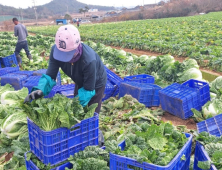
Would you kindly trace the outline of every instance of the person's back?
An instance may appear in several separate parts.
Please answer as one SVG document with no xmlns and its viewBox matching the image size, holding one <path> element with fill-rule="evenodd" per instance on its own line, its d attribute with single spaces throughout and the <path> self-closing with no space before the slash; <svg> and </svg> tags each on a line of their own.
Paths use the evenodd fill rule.
<svg viewBox="0 0 222 170">
<path fill-rule="evenodd" d="M 19 23 L 16 25 L 15 24 L 14 31 L 14 35 L 18 37 L 18 42 L 26 41 L 27 39 L 26 38 L 28 35 L 27 30 L 25 26 Z"/>
</svg>

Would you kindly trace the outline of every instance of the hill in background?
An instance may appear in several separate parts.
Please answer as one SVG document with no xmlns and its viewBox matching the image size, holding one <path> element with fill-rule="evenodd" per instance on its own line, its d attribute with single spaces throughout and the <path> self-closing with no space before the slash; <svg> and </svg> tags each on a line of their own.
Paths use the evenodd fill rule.
<svg viewBox="0 0 222 170">
<path fill-rule="evenodd" d="M 48 18 L 48 16 L 59 15 L 60 15 L 64 16 L 67 12 L 72 13 L 78 12 L 80 8 L 83 8 L 88 5 L 83 3 L 76 1 L 78 0 L 52 0 L 51 2 L 44 5 L 37 6 L 38 19 L 39 18 Z M 24 19 L 25 18 L 35 18 L 35 16 L 34 9 L 29 7 L 29 8 L 24 9 L 20 9 L 8 6 L 0 5 L 0 15 L 11 15 L 18 16 L 22 15 Z M 100 11 L 105 11 L 114 9 L 114 7 L 101 6 L 95 5 L 90 5 L 87 7 L 91 8 L 95 8 L 99 10 Z"/>
</svg>

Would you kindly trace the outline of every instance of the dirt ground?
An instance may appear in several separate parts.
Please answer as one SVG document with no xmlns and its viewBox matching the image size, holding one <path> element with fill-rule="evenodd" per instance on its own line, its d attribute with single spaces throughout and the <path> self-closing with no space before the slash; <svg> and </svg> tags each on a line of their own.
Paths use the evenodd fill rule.
<svg viewBox="0 0 222 170">
<path fill-rule="evenodd" d="M 191 118 L 190 118 L 186 120 L 180 119 L 180 118 L 173 115 L 167 112 L 165 112 L 164 115 L 163 115 L 161 120 L 165 122 L 170 121 L 171 121 L 173 125 L 177 126 L 179 125 L 183 125 L 187 126 L 187 129 L 195 130 L 197 129 L 195 121 Z"/>
</svg>

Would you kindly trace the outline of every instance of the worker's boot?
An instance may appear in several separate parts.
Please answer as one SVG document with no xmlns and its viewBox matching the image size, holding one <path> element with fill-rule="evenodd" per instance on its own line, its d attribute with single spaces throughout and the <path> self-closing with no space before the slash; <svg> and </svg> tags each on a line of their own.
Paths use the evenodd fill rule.
<svg viewBox="0 0 222 170">
<path fill-rule="evenodd" d="M 29 61 L 32 62 L 33 60 L 33 59 L 30 53 L 28 56 Z"/>
<path fill-rule="evenodd" d="M 99 143 L 99 147 L 102 147 L 104 144 L 105 143 L 103 134 L 101 130 L 99 128 L 99 137 L 98 141 Z"/>
<path fill-rule="evenodd" d="M 20 55 L 18 55 L 20 54 L 16 55 L 17 62 L 19 66 L 20 67 L 21 67 L 22 59 Z"/>
</svg>

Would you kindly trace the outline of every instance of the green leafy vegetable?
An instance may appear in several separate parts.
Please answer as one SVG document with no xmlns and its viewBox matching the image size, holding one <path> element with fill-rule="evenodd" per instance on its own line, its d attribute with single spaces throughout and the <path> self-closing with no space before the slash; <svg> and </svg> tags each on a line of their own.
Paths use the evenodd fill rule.
<svg viewBox="0 0 222 170">
<path fill-rule="evenodd" d="M 172 125 L 168 123 L 162 123 L 158 126 L 154 124 L 153 124 L 149 126 L 145 125 L 146 124 L 141 125 L 141 130 L 134 133 L 129 133 L 124 137 L 125 139 L 125 147 L 124 151 L 119 151 L 118 148 L 113 147 L 113 153 L 117 153 L 121 155 L 135 159 L 140 163 L 145 162 L 151 163 L 157 165 L 166 166 L 177 154 L 185 144 L 188 140 L 185 135 L 179 131 Z M 180 159 L 185 160 L 186 159 L 185 155 L 183 155 Z M 149 128 L 143 128 L 145 127 L 143 126 L 147 127 Z"/>
<path fill-rule="evenodd" d="M 88 108 L 85 108 L 86 112 L 84 112 L 84 108 L 80 105 L 78 98 L 76 98 L 70 99 L 62 95 L 58 94 L 57 94 L 52 98 L 43 98 L 35 100 L 30 103 L 23 104 L 23 102 L 21 105 L 23 109 L 29 118 L 37 125 L 42 129 L 46 131 L 50 131 L 61 127 L 65 127 L 70 128 L 77 123 L 86 118 L 92 117 L 94 113 L 97 106 L 97 104 L 92 105 Z"/>
<path fill-rule="evenodd" d="M 196 139 L 198 141 L 202 144 L 204 145 L 205 150 L 208 154 L 211 160 L 212 161 L 202 161 L 204 162 L 199 161 L 198 163 L 198 167 L 202 169 L 210 169 L 211 164 L 214 164 L 218 170 L 222 168 L 222 137 L 217 137 L 206 132 L 203 132 L 199 134 L 198 135 Z"/>
<path fill-rule="evenodd" d="M 210 91 L 217 94 L 217 95 L 219 98 L 222 94 L 222 76 L 217 77 L 214 81 L 213 80 L 210 84 Z"/>
<path fill-rule="evenodd" d="M 68 159 L 73 165 L 73 166 L 72 170 L 84 170 L 88 169 L 97 170 L 109 170 L 108 162 L 109 160 L 109 153 L 105 150 L 102 149 L 97 146 L 89 146 L 84 149 L 84 150 L 77 153 L 72 156 Z M 66 169 L 68 169 L 67 167 Z"/>
</svg>

